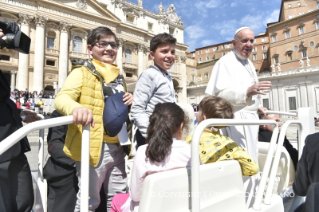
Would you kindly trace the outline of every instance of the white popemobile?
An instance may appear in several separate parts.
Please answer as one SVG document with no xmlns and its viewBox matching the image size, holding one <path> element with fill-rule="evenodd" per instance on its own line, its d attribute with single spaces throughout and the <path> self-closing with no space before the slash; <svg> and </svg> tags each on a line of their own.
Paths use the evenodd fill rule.
<svg viewBox="0 0 319 212">
<path fill-rule="evenodd" d="M 167 212 L 190 211 L 194 212 L 229 211 L 241 211 L 284 212 L 284 202 L 288 199 L 292 199 L 293 194 L 288 184 L 294 180 L 295 172 L 293 164 L 288 153 L 283 146 L 284 139 L 288 126 L 295 123 L 299 128 L 298 140 L 299 158 L 301 157 L 304 141 L 307 135 L 315 132 L 312 118 L 313 108 L 301 108 L 295 113 L 288 113 L 284 112 L 268 111 L 268 113 L 278 114 L 296 117 L 296 119 L 287 121 L 282 127 L 279 136 L 278 144 L 276 144 L 278 132 L 278 126 L 275 121 L 269 120 L 250 121 L 246 120 L 208 119 L 200 123 L 194 130 L 192 144 L 192 165 L 190 169 L 184 168 L 158 173 L 147 176 L 144 182 L 139 211 L 144 212 Z M 240 125 L 264 125 L 274 125 L 273 135 L 270 143 L 265 143 L 259 142 L 259 150 L 258 161 L 262 178 L 259 183 L 258 191 L 255 197 L 255 201 L 252 208 L 246 209 L 245 204 L 245 193 L 243 184 L 242 173 L 238 162 L 234 160 L 225 161 L 201 165 L 199 165 L 199 140 L 202 133 L 208 125 L 212 126 L 223 125 L 231 126 Z M 46 211 L 47 189 L 46 181 L 43 177 L 44 151 L 44 134 L 40 132 L 45 128 L 73 123 L 72 115 L 48 120 L 43 120 L 32 123 L 25 126 L 3 140 L 0 144 L 0 155 L 29 133 L 36 130 L 40 130 L 39 147 L 39 166 L 38 177 L 36 181 L 35 204 L 34 211 Z M 84 170 L 88 170 L 89 166 L 89 127 L 83 128 L 82 143 L 82 166 Z M 85 176 L 81 176 L 81 211 L 88 211 L 88 182 L 89 180 L 88 171 L 82 171 Z M 179 104 L 190 118 L 189 132 L 183 134 L 192 133 L 194 116 L 192 106 L 185 104 Z M 304 198 L 295 198 L 293 203 L 289 206 L 291 211 L 304 201 Z M 134 164 L 129 159 L 128 164 Z M 128 170 L 128 178 L 130 174 Z"/>
</svg>

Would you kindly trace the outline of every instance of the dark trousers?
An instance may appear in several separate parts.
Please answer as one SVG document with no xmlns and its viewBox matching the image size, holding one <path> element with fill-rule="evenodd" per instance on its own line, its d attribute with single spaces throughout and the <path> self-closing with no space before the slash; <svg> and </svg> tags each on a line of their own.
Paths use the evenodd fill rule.
<svg viewBox="0 0 319 212">
<path fill-rule="evenodd" d="M 75 207 L 76 199 L 77 199 L 76 195 L 78 191 L 78 180 L 76 175 L 76 171 L 75 167 L 74 167 L 56 162 L 50 157 L 47 162 L 44 168 L 44 176 L 47 180 L 48 188 L 48 197 L 47 202 L 48 212 L 54 212 L 58 211 L 69 212 L 73 212 Z"/>
<path fill-rule="evenodd" d="M 142 136 L 138 128 L 135 135 L 136 136 L 137 146 L 137 150 L 138 148 L 138 147 L 143 145 L 146 144 L 145 138 Z"/>
<path fill-rule="evenodd" d="M 26 155 L 22 154 L 9 161 L 0 164 L 0 212 L 30 212 L 34 203 L 33 187 L 30 167 L 27 160 Z"/>
</svg>

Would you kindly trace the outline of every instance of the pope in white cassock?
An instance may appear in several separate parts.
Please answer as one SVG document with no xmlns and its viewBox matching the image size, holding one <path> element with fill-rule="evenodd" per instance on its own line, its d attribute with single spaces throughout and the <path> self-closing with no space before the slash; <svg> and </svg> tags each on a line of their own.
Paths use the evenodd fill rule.
<svg viewBox="0 0 319 212">
<path fill-rule="evenodd" d="M 260 106 L 260 95 L 266 95 L 261 91 L 270 89 L 271 85 L 270 81 L 259 82 L 256 73 L 255 68 L 251 61 L 248 58 L 252 52 L 254 40 L 254 32 L 248 27 L 243 27 L 237 30 L 232 41 L 233 46 L 233 50 L 218 60 L 212 71 L 211 77 L 205 92 L 208 94 L 224 98 L 232 104 L 234 108 L 234 118 L 239 119 L 258 120 L 257 110 Z M 259 126 L 256 125 L 252 126 L 241 126 L 227 127 L 226 130 L 229 137 L 235 141 L 238 145 L 246 150 L 254 159 L 258 164 L 258 130 Z M 257 175 L 250 177 L 244 177 L 244 186 L 246 190 L 246 204 L 247 208 L 252 206 L 254 200 L 254 196 L 257 191 L 257 187 L 260 177 L 259 173 Z"/>
</svg>

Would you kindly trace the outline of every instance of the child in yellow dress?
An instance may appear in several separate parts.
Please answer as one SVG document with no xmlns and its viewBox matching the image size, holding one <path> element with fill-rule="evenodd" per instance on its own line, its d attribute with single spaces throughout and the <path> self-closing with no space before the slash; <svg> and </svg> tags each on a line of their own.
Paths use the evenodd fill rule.
<svg viewBox="0 0 319 212">
<path fill-rule="evenodd" d="M 257 174 L 259 171 L 258 165 L 253 159 L 245 150 L 240 147 L 232 140 L 229 137 L 221 135 L 219 132 L 220 127 L 209 127 L 204 130 L 201 136 L 200 140 L 200 144 L 199 151 L 202 164 L 234 159 L 238 161 L 241 167 L 242 172 L 244 176 L 251 176 Z M 227 119 L 233 119 L 233 109 L 231 104 L 223 98 L 214 96 L 208 96 L 203 99 L 200 103 L 198 112 L 196 116 L 198 123 L 206 119 L 212 118 Z M 185 141 L 190 144 L 192 139 L 191 135 L 186 137 Z"/>
</svg>

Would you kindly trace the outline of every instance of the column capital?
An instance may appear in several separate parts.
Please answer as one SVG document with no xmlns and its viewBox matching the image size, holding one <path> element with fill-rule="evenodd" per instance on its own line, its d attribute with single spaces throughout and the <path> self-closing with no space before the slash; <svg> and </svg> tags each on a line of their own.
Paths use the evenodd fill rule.
<svg viewBox="0 0 319 212">
<path fill-rule="evenodd" d="M 185 56 L 180 56 L 181 61 L 182 63 L 186 63 L 187 57 Z"/>
<path fill-rule="evenodd" d="M 31 22 L 34 18 L 34 16 L 29 15 L 21 13 L 19 13 L 19 18 L 18 23 L 26 25 L 30 25 Z"/>
<path fill-rule="evenodd" d="M 13 74 L 17 74 L 17 71 L 13 70 L 11 70 L 10 73 Z"/>
<path fill-rule="evenodd" d="M 48 18 L 43 16 L 38 16 L 38 14 L 35 18 L 35 22 L 37 27 L 40 26 L 38 27 L 43 27 L 44 29 L 46 22 L 47 24 Z"/>
<path fill-rule="evenodd" d="M 138 51 L 140 52 L 144 50 L 145 49 L 145 45 L 140 43 L 138 45 Z"/>
<path fill-rule="evenodd" d="M 72 26 L 72 24 L 67 24 L 69 23 L 63 22 L 61 21 L 59 25 L 59 28 L 61 32 L 68 32 L 69 30 Z"/>
<path fill-rule="evenodd" d="M 118 38 L 118 39 L 119 44 L 122 48 L 126 40 L 122 38 Z"/>
</svg>

